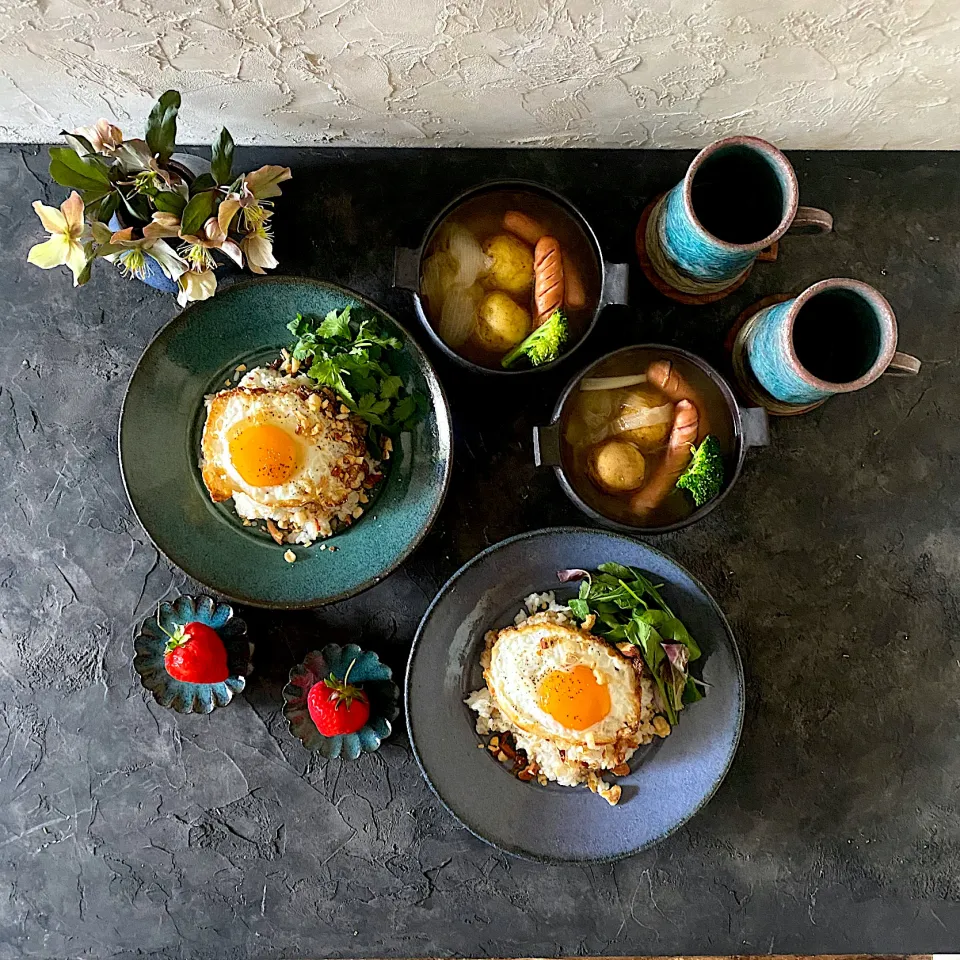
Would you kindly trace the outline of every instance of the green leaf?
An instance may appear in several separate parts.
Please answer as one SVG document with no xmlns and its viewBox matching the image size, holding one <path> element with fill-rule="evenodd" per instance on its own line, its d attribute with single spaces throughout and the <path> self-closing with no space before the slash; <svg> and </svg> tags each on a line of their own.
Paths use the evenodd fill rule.
<svg viewBox="0 0 960 960">
<path fill-rule="evenodd" d="M 696 682 L 693 677 L 688 675 L 686 681 L 683 691 L 682 700 L 683 704 L 690 704 L 703 699 L 703 695 L 699 689 Z"/>
<path fill-rule="evenodd" d="M 323 339 L 347 339 L 351 338 L 350 319 L 350 313 L 351 309 L 348 305 L 344 310 L 339 313 L 335 310 L 331 310 L 320 324 L 318 331 L 318 336 Z"/>
<path fill-rule="evenodd" d="M 80 134 L 62 130 L 59 134 L 64 137 L 69 145 L 79 156 L 84 157 L 90 155 L 96 155 L 97 152 L 91 143 L 87 138 Z"/>
<path fill-rule="evenodd" d="M 221 186 L 230 180 L 233 163 L 234 153 L 234 141 L 225 126 L 221 131 L 219 136 L 212 149 L 211 174 L 216 183 Z"/>
<path fill-rule="evenodd" d="M 109 171 L 102 162 L 93 157 L 80 157 L 74 150 L 67 147 L 50 147 L 50 162 L 49 171 L 52 178 L 62 186 L 83 192 L 85 202 L 92 202 L 104 196 L 110 189 Z"/>
<path fill-rule="evenodd" d="M 407 421 L 411 417 L 417 412 L 417 408 L 416 401 L 413 395 L 407 395 L 398 401 L 393 412 L 395 420 L 399 422 Z"/>
<path fill-rule="evenodd" d="M 173 191 L 158 191 L 152 199 L 155 208 L 159 211 L 174 214 L 178 216 L 182 216 L 187 203 L 184 197 Z"/>
<path fill-rule="evenodd" d="M 664 640 L 681 643 L 688 648 L 688 660 L 697 660 L 701 655 L 700 648 L 683 623 L 677 618 L 661 610 L 648 610 L 639 615 L 639 619 L 654 627 Z"/>
<path fill-rule="evenodd" d="M 210 190 L 217 185 L 213 177 L 210 173 L 203 173 L 195 178 L 190 185 L 189 190 L 191 196 Z"/>
<path fill-rule="evenodd" d="M 90 218 L 104 223 L 108 223 L 119 207 L 121 200 L 121 196 L 118 191 L 112 190 L 101 199 L 88 208 Z"/>
<path fill-rule="evenodd" d="M 403 383 L 402 378 L 391 374 L 383 379 L 380 386 L 380 398 L 396 398 Z"/>
<path fill-rule="evenodd" d="M 186 205 L 181 215 L 181 236 L 198 236 L 207 220 L 213 215 L 219 204 L 217 195 L 210 190 L 193 196 Z"/>
<path fill-rule="evenodd" d="M 152 155 L 156 157 L 161 164 L 166 162 L 174 152 L 177 128 L 177 115 L 182 100 L 177 90 L 169 90 L 162 94 L 153 108 L 148 118 L 145 137 Z"/>
<path fill-rule="evenodd" d="M 590 613 L 590 609 L 588 603 L 584 600 L 576 598 L 569 601 L 568 605 L 576 617 L 581 621 L 586 620 Z"/>
<path fill-rule="evenodd" d="M 322 384 L 329 386 L 352 403 L 354 398 L 342 377 L 338 365 L 331 358 L 323 358 L 314 361 L 307 374 Z"/>
<path fill-rule="evenodd" d="M 145 197 L 138 195 L 129 196 L 118 190 L 122 203 L 130 217 L 137 222 L 147 223 L 151 221 L 152 215 L 147 201 Z"/>
</svg>

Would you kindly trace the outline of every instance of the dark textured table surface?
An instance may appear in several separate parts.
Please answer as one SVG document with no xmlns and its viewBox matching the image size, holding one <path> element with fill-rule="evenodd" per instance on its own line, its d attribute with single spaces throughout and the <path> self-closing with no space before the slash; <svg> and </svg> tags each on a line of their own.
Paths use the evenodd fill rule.
<svg viewBox="0 0 960 960">
<path fill-rule="evenodd" d="M 706 582 L 734 625 L 747 673 L 748 706 L 742 743 L 728 779 L 705 810 L 660 847 L 615 865 L 546 867 L 511 859 L 473 839 L 443 811 L 422 781 L 403 733 L 356 765 L 317 761 L 288 736 L 280 714 L 280 692 L 289 666 L 326 641 L 358 640 L 401 670 L 419 617 L 446 577 L 488 543 L 539 526 L 582 521 L 549 472 L 537 473 L 531 463 L 530 426 L 545 417 L 572 368 L 503 394 L 438 364 L 455 412 L 456 460 L 450 495 L 433 531 L 399 573 L 349 603 L 287 615 L 244 610 L 257 645 L 255 674 L 245 696 L 209 717 L 180 716 L 151 702 L 132 671 L 132 630 L 159 601 L 196 587 L 159 558 L 125 501 L 115 450 L 118 413 L 129 375 L 147 340 L 177 309 L 175 302 L 99 264 L 91 284 L 75 292 L 67 276 L 27 266 L 26 251 L 43 237 L 29 201 L 61 202 L 64 193 L 47 178 L 45 150 L 0 146 L 0 756 L 0 957 L 237 957 L 948 951 L 960 944 L 960 648 L 956 627 L 960 594 L 957 457 L 959 451 L 960 154 L 793 154 L 804 202 L 828 207 L 837 219 L 832 236 L 784 240 L 779 262 L 760 266 L 738 294 L 711 308 L 680 307 L 634 278 L 632 308 L 609 310 L 580 361 L 627 341 L 675 341 L 721 363 L 724 327 L 752 300 L 835 275 L 861 278 L 885 292 L 901 320 L 901 346 L 925 360 L 920 378 L 883 381 L 803 417 L 773 423 L 771 447 L 751 453 L 741 482 L 721 507 L 696 527 L 655 542 Z M 467 185 L 496 175 L 519 175 L 553 185 L 583 207 L 610 259 L 631 259 L 633 229 L 644 201 L 679 178 L 690 154 L 678 152 L 429 151 L 239 150 L 240 164 L 287 163 L 295 170 L 275 215 L 282 272 L 335 280 L 371 295 L 414 330 L 412 306 L 389 287 L 394 243 L 413 243 L 438 207 Z"/>
</svg>

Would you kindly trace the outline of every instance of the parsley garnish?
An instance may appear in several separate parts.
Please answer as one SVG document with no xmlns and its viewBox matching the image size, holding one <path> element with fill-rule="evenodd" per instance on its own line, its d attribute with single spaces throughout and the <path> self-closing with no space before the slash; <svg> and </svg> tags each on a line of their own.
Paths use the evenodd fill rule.
<svg viewBox="0 0 960 960">
<path fill-rule="evenodd" d="M 354 320 L 349 306 L 341 311 L 331 310 L 322 321 L 299 314 L 287 327 L 297 340 L 291 349 L 292 356 L 301 362 L 310 378 L 334 390 L 346 406 L 370 425 L 371 440 L 375 441 L 377 432 L 393 434 L 411 429 L 427 409 L 427 399 L 423 394 L 406 390 L 401 378 L 393 373 L 389 360 L 389 353 L 403 349 L 398 338 L 381 333 L 374 319 Z"/>
</svg>

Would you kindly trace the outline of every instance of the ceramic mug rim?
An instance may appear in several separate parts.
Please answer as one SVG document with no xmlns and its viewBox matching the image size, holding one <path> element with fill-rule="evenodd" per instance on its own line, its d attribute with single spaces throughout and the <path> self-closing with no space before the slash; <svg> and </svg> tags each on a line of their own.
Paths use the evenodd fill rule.
<svg viewBox="0 0 960 960">
<path fill-rule="evenodd" d="M 773 144 L 759 137 L 738 135 L 715 141 L 702 149 L 690 163 L 682 181 L 682 198 L 686 215 L 694 225 L 722 249 L 733 252 L 758 252 L 768 247 L 786 233 L 795 218 L 799 203 L 799 186 L 794 168 L 783 152 Z M 695 212 L 692 195 L 693 181 L 704 163 L 721 150 L 735 146 L 748 147 L 763 155 L 766 160 L 783 174 L 786 186 L 785 211 L 777 227 L 763 239 L 743 244 L 722 240 L 704 227 Z"/>
<path fill-rule="evenodd" d="M 579 383 L 599 365 L 612 357 L 640 349 L 676 355 L 698 367 L 718 388 L 727 405 L 733 430 L 735 467 L 719 494 L 684 518 L 671 523 L 652 526 L 634 526 L 615 520 L 588 504 L 574 488 L 563 462 L 553 465 L 554 472 L 565 494 L 581 512 L 613 530 L 633 536 L 659 535 L 680 530 L 706 517 L 726 498 L 739 479 L 746 459 L 747 447 L 744 437 L 744 426 L 740 406 L 726 378 L 714 367 L 701 357 L 680 347 L 666 344 L 642 342 L 625 346 L 604 354 L 581 369 L 570 379 L 559 396 L 553 409 L 549 424 L 559 426 L 564 409 Z"/>
<path fill-rule="evenodd" d="M 896 318 L 893 310 L 886 298 L 872 286 L 862 281 L 844 278 L 832 278 L 819 281 L 806 288 L 789 302 L 785 323 L 783 327 L 784 346 L 796 373 L 805 384 L 828 394 L 847 393 L 854 392 L 872 383 L 880 377 L 893 360 L 897 348 L 898 334 Z M 796 321 L 802 307 L 817 295 L 832 290 L 846 290 L 854 293 L 866 301 L 877 316 L 880 328 L 881 346 L 877 357 L 866 372 L 854 380 L 838 383 L 822 379 L 811 373 L 798 357 L 793 336 Z"/>
<path fill-rule="evenodd" d="M 538 182 L 522 178 L 507 177 L 482 181 L 462 191 L 443 206 L 430 222 L 416 248 L 418 268 L 418 287 L 411 291 L 415 313 L 433 344 L 448 358 L 468 370 L 483 375 L 506 376 L 531 375 L 550 370 L 565 361 L 581 348 L 593 332 L 606 305 L 603 300 L 608 265 L 594 229 L 578 206 L 557 190 Z M 568 214 L 582 231 L 592 249 L 600 281 L 599 300 L 586 327 L 578 338 L 553 361 L 534 367 L 521 367 L 510 369 L 487 367 L 469 360 L 447 345 L 428 318 L 420 285 L 422 281 L 422 267 L 429 244 L 441 224 L 459 207 L 473 197 L 489 191 L 512 189 L 542 194 L 557 204 Z"/>
</svg>

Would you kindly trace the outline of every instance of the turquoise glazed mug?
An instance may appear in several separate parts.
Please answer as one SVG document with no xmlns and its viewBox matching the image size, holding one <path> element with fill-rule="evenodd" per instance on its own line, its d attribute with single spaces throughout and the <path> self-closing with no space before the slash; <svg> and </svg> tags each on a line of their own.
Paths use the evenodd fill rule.
<svg viewBox="0 0 960 960">
<path fill-rule="evenodd" d="M 760 310 L 750 319 L 741 332 L 747 368 L 755 381 L 772 397 L 784 404 L 804 406 L 820 402 L 836 394 L 853 392 L 867 386 L 884 374 L 908 376 L 918 374 L 921 362 L 911 355 L 897 352 L 897 322 L 890 304 L 876 289 L 861 281 L 846 279 L 827 279 L 812 285 L 796 297 Z"/>
<path fill-rule="evenodd" d="M 797 232 L 826 233 L 832 229 L 832 215 L 820 209 L 798 206 L 799 189 L 796 174 L 784 154 L 773 145 L 757 137 L 737 136 L 719 140 L 700 151 L 691 163 L 682 181 L 656 202 L 646 222 L 644 241 L 650 265 L 667 287 L 694 301 L 708 302 L 729 293 L 743 282 L 759 255 L 792 228 Z"/>
</svg>

